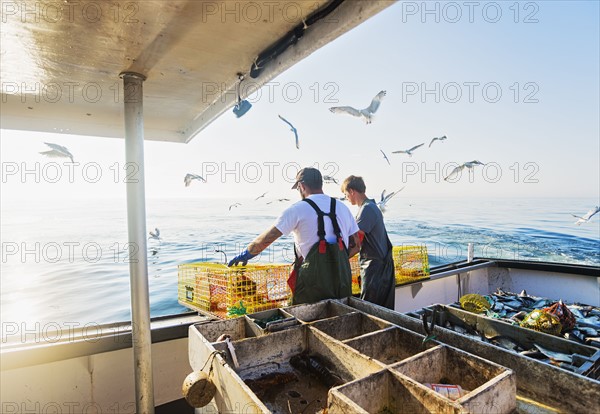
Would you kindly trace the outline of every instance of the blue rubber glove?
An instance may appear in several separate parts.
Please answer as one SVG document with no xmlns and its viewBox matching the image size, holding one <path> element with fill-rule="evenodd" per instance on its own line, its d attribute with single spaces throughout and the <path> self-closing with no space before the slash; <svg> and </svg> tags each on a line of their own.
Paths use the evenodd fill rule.
<svg viewBox="0 0 600 414">
<path fill-rule="evenodd" d="M 236 265 L 237 266 L 241 261 L 243 266 L 246 266 L 248 261 L 249 260 L 257 256 L 252 254 L 246 249 L 245 249 L 241 254 L 233 258 L 228 264 L 229 267 Z"/>
</svg>

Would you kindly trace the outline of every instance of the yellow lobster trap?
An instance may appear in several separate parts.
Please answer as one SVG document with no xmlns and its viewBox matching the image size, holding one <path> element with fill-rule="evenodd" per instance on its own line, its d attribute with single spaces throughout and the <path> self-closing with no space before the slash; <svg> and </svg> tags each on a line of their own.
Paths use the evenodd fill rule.
<svg viewBox="0 0 600 414">
<path fill-rule="evenodd" d="M 427 247 L 424 245 L 414 245 L 410 246 L 394 246 L 392 251 L 395 268 L 396 284 L 400 285 L 430 278 L 430 269 L 428 259 Z"/>
<path fill-rule="evenodd" d="M 394 246 L 392 251 L 395 269 L 396 286 L 430 278 L 430 271 L 428 259 L 427 247 L 423 245 L 421 246 Z M 352 275 L 352 294 L 356 295 L 361 293 L 360 265 L 357 254 L 350 259 L 350 264 Z"/>
<path fill-rule="evenodd" d="M 254 313 L 270 309 L 288 306 L 291 294 L 287 281 L 290 271 L 290 264 L 250 264 L 246 266 L 239 266 L 229 267 L 223 264 L 204 262 L 193 263 L 178 265 L 178 302 L 184 306 L 206 314 L 210 314 L 220 318 L 232 318 L 248 313 Z"/>
<path fill-rule="evenodd" d="M 352 295 L 360 295 L 361 291 L 360 266 L 358 258 L 359 254 L 357 254 L 350 259 L 350 264 L 352 276 Z"/>
</svg>

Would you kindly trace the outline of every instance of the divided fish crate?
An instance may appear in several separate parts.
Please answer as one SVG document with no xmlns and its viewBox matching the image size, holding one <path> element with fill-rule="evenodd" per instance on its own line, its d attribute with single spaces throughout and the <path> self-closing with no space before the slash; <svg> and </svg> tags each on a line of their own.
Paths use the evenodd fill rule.
<svg viewBox="0 0 600 414">
<path fill-rule="evenodd" d="M 447 346 L 440 345 L 411 357 L 376 373 L 331 390 L 328 414 L 363 413 L 436 413 L 440 414 L 471 413 L 514 413 L 516 408 L 516 380 L 512 371 L 493 363 Z M 432 385 L 444 389 L 440 384 L 454 384 L 460 387 L 452 398 L 431 389 Z"/>
<path fill-rule="evenodd" d="M 400 327 L 334 300 L 329 300 L 311 304 L 299 305 L 228 320 L 203 322 L 189 327 L 189 361 L 193 369 L 209 372 L 217 391 L 209 406 L 196 409 L 196 413 L 233 412 L 274 413 L 376 413 L 437 412 L 443 413 L 482 412 L 480 407 L 488 407 L 493 396 L 493 413 L 511 413 L 516 405 L 515 380 L 511 370 L 433 341 L 423 342 L 424 336 Z M 438 383 L 444 380 L 453 381 L 466 390 L 461 399 L 453 401 L 424 386 L 421 381 Z M 258 320 L 278 319 L 287 322 L 283 329 L 270 332 L 252 326 Z M 290 317 L 296 321 L 296 325 L 288 323 Z"/>
<path fill-rule="evenodd" d="M 290 266 L 286 264 L 253 264 L 245 266 L 229 267 L 223 264 L 203 262 L 178 265 L 178 302 L 182 305 L 205 314 L 209 314 L 221 318 L 231 318 L 250 313 L 287 306 L 291 296 L 291 292 L 287 283 L 290 271 Z"/>
<path fill-rule="evenodd" d="M 328 414 L 361 413 L 441 413 L 514 413 L 516 408 L 516 380 L 512 371 L 501 366 L 450 347 L 441 345 L 408 358 L 384 370 L 331 390 Z M 460 386 L 460 391 L 452 398 L 433 390 L 429 384 L 443 388 L 440 384 L 452 384 Z"/>
</svg>

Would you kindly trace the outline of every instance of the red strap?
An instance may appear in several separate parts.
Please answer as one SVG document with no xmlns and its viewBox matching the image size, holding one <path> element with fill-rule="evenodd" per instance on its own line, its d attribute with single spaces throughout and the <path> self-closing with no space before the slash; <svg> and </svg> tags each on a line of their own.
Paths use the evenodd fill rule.
<svg viewBox="0 0 600 414">
<path fill-rule="evenodd" d="M 344 245 L 343 240 L 340 236 L 340 238 L 338 238 L 338 243 L 340 251 L 343 251 L 344 249 Z"/>
<path fill-rule="evenodd" d="M 297 273 L 295 269 L 293 269 L 288 278 L 287 283 L 293 294 L 295 291 L 295 290 L 297 279 Z"/>
<path fill-rule="evenodd" d="M 321 240 L 319 243 L 319 253 L 323 254 L 326 253 L 326 242 L 325 240 Z"/>
</svg>

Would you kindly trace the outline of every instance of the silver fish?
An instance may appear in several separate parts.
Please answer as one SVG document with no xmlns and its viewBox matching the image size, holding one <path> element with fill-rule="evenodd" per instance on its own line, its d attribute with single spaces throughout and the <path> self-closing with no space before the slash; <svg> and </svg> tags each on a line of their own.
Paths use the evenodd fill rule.
<svg viewBox="0 0 600 414">
<path fill-rule="evenodd" d="M 518 353 L 521 355 L 536 359 L 546 359 L 546 356 L 538 350 L 534 348 L 534 349 L 525 350 Z"/>
<path fill-rule="evenodd" d="M 598 331 L 596 329 L 588 327 L 583 326 L 579 326 L 578 329 L 579 331 L 589 337 L 594 337 L 598 335 Z"/>
<path fill-rule="evenodd" d="M 568 309 L 573 313 L 576 318 L 584 318 L 584 316 L 580 310 L 580 308 L 575 306 L 567 306 Z"/>
<path fill-rule="evenodd" d="M 541 309 L 549 306 L 554 302 L 547 299 L 541 299 L 537 301 L 531 306 L 531 307 L 535 309 Z"/>
<path fill-rule="evenodd" d="M 596 347 L 600 347 L 600 337 L 589 337 L 585 339 L 585 343 Z"/>
<path fill-rule="evenodd" d="M 589 317 L 587 318 L 577 318 L 576 321 L 579 326 L 585 326 L 597 329 L 600 329 L 600 320 L 596 317 Z"/>
<path fill-rule="evenodd" d="M 523 303 L 519 301 L 515 300 L 508 302 L 505 303 L 506 306 L 518 311 L 523 305 Z"/>
<path fill-rule="evenodd" d="M 571 364 L 572 362 L 572 357 L 573 356 L 562 353 L 552 351 L 545 348 L 537 344 L 533 345 L 541 352 L 545 355 L 552 360 L 556 361 L 565 362 Z"/>
<path fill-rule="evenodd" d="M 499 311 L 505 309 L 505 305 L 504 305 L 500 302 L 496 302 L 498 301 L 494 302 L 491 308 L 491 310 L 495 311 Z"/>
<path fill-rule="evenodd" d="M 501 335 L 496 336 L 491 338 L 487 338 L 491 343 L 501 347 L 510 351 L 517 352 L 517 349 L 523 349 L 516 341 L 511 338 Z"/>
<path fill-rule="evenodd" d="M 523 311 L 520 311 L 512 316 L 510 319 L 516 321 L 516 322 L 520 322 L 525 318 L 528 313 Z"/>
</svg>

